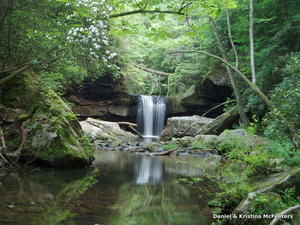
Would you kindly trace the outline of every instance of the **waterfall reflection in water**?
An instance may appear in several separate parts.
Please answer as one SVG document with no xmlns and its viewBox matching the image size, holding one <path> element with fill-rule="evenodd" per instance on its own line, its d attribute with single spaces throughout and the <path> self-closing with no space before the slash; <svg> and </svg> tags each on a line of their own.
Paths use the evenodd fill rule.
<svg viewBox="0 0 300 225">
<path fill-rule="evenodd" d="M 153 158 L 146 156 L 139 156 L 139 157 L 135 162 L 135 183 L 138 184 L 143 184 L 152 183 L 154 184 L 161 183 L 163 176 L 163 169 L 164 167 L 161 158 Z"/>
<path fill-rule="evenodd" d="M 52 169 L 42 168 L 38 171 L 24 175 L 14 174 L 7 176 L 0 187 L 0 224 L 45 225 L 76 225 L 89 225 L 94 224 L 117 225 L 137 224 L 148 225 L 163 225 L 167 224 L 178 225 L 211 225 L 211 213 L 207 203 L 210 199 L 206 190 L 210 190 L 210 184 L 204 180 L 199 182 L 198 186 L 203 185 L 205 191 L 194 190 L 178 182 L 177 178 L 189 176 L 198 176 L 197 170 L 200 170 L 199 166 L 207 172 L 214 169 L 216 163 L 212 164 L 200 157 L 182 157 L 178 158 L 168 157 L 152 157 L 144 155 L 129 154 L 124 152 L 98 151 L 95 155 L 94 167 L 99 169 L 61 169 Z"/>
</svg>

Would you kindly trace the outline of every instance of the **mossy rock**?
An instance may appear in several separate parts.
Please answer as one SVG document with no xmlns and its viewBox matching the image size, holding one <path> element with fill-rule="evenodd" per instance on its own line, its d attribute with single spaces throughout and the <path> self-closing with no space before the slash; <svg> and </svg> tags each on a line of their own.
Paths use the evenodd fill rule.
<svg viewBox="0 0 300 225">
<path fill-rule="evenodd" d="M 46 99 L 46 105 L 45 105 L 37 111 L 30 122 L 27 126 L 30 131 L 30 137 L 29 146 L 27 154 L 37 157 L 38 160 L 42 160 L 49 164 L 54 166 L 71 167 L 79 167 L 90 163 L 93 158 L 93 152 L 91 147 L 86 144 L 86 141 L 78 121 L 66 103 L 52 91 L 51 98 Z"/>
<path fill-rule="evenodd" d="M 93 159 L 93 151 L 83 133 L 79 123 L 75 115 L 71 110 L 68 104 L 52 90 L 42 85 L 34 73 L 25 73 L 17 79 L 6 84 L 1 100 L 5 106 L 22 112 L 23 113 L 13 120 L 18 128 L 22 123 L 27 133 L 26 143 L 23 148 L 21 159 L 25 160 L 34 159 L 38 162 L 42 162 L 47 165 L 63 167 L 80 167 L 89 164 Z M 19 145 L 20 140 L 8 140 L 7 141 L 12 141 Z M 10 149 L 11 153 L 15 149 Z"/>
</svg>

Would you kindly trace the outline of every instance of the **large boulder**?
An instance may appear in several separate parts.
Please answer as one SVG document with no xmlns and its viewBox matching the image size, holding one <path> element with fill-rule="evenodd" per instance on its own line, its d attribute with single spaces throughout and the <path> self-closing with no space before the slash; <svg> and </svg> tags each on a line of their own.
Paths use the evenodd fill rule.
<svg viewBox="0 0 300 225">
<path fill-rule="evenodd" d="M 17 81 L 13 80 L 7 82 L 3 88 L 1 99 L 3 116 L 0 120 L 4 121 L 2 126 L 7 147 L 6 154 L 13 158 L 24 160 L 25 162 L 32 161 L 39 162 L 47 165 L 63 167 L 80 167 L 91 163 L 93 159 L 93 149 L 84 135 L 77 118 L 67 103 L 62 100 L 55 92 L 48 88 L 41 85 L 37 77 L 32 73 L 24 73 Z M 3 112 L 10 112 L 9 114 Z"/>
<path fill-rule="evenodd" d="M 68 105 L 59 97 L 56 94 L 52 93 L 52 98 L 45 100 L 45 107 L 37 109 L 37 114 L 36 112 L 26 126 L 29 131 L 29 137 L 26 151 L 24 152 L 26 156 L 36 157 L 38 160 L 43 161 L 50 165 L 64 167 L 80 167 L 91 163 L 93 159 L 93 149 L 88 145 L 78 121 Z"/>
<path fill-rule="evenodd" d="M 167 123 L 161 135 L 161 139 L 164 140 L 169 140 L 173 138 L 173 137 L 177 138 L 185 136 L 193 136 L 205 125 L 211 122 L 212 122 L 213 119 L 202 117 L 195 115 L 194 116 L 174 117 L 172 117 L 168 118 Z"/>
<path fill-rule="evenodd" d="M 85 134 L 86 134 L 91 137 L 94 141 L 96 140 L 105 141 L 109 143 L 116 142 L 135 141 L 137 140 L 137 136 L 129 132 L 125 131 L 120 128 L 119 124 L 115 122 L 111 122 L 100 120 L 89 118 L 88 117 L 85 121 L 81 121 L 80 124 Z"/>
</svg>

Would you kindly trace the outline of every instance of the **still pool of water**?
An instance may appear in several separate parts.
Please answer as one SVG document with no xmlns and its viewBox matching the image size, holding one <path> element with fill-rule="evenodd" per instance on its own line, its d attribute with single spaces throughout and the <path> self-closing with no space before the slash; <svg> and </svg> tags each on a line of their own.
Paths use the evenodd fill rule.
<svg viewBox="0 0 300 225">
<path fill-rule="evenodd" d="M 84 169 L 49 169 L 44 168 L 36 169 L 30 173 L 23 173 L 11 172 L 1 175 L 0 192 L 0 224 L 29 225 L 54 225 L 58 224 L 67 225 L 163 225 L 207 225 L 211 223 L 211 212 L 208 206 L 210 188 L 208 182 L 201 178 L 201 172 L 212 173 L 216 162 L 197 157 L 154 157 L 143 155 L 137 155 L 121 152 L 101 151 L 96 154 L 96 159 L 93 167 Z M 196 177 L 199 182 L 198 186 L 202 189 L 188 188 L 190 186 L 177 181 L 184 180 L 188 177 Z"/>
</svg>

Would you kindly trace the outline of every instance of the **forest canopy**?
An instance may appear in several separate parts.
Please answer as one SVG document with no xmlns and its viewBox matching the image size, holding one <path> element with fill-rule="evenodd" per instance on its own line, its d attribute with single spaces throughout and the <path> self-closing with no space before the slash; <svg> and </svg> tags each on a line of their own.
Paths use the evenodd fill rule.
<svg viewBox="0 0 300 225">
<path fill-rule="evenodd" d="M 64 94 L 76 85 L 80 85 L 85 79 L 93 79 L 110 74 L 116 79 L 122 79 L 129 94 L 145 94 L 179 96 L 184 95 L 187 89 L 213 74 L 229 75 L 234 91 L 232 98 L 236 100 L 243 123 L 249 124 L 246 114 L 251 118 L 255 116 L 261 120 L 266 134 L 280 138 L 294 131 L 298 136 L 299 74 L 300 4 L 298 0 L 290 0 L 288 4 L 278 0 L 251 1 L 239 0 L 189 0 L 175 0 L 171 2 L 162 0 L 119 1 L 109 0 L 60 0 L 46 1 L 28 0 L 24 1 L 18 0 L 13 1 L 1 0 L 0 33 L 0 85 L 4 85 L 21 71 L 29 68 L 37 73 L 41 83 L 57 92 Z M 202 52 L 218 56 L 222 60 Z M 245 75 L 243 79 L 239 79 L 241 74 Z M 153 72 L 163 72 L 165 75 Z M 244 78 L 249 79 L 248 84 Z"/>
</svg>

